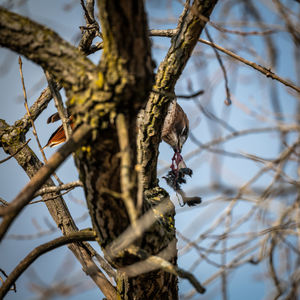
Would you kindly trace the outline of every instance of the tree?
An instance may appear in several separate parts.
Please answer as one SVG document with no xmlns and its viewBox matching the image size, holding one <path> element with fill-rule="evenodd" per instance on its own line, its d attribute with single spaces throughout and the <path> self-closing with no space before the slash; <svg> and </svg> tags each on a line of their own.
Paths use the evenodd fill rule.
<svg viewBox="0 0 300 300">
<path fill-rule="evenodd" d="M 176 232 L 174 225 L 174 207 L 166 191 L 159 186 L 157 179 L 158 150 L 163 122 L 169 103 L 175 96 L 175 86 L 182 73 L 204 28 L 209 41 L 199 40 L 214 49 L 214 60 L 220 65 L 225 83 L 225 104 L 230 105 L 233 93 L 228 84 L 228 69 L 218 51 L 253 67 L 256 71 L 285 85 L 298 97 L 300 89 L 288 80 L 284 79 L 266 67 L 251 62 L 215 44 L 216 36 L 212 36 L 205 26 L 209 24 L 220 31 L 221 35 L 234 34 L 252 39 L 252 35 L 263 35 L 272 68 L 277 66 L 276 47 L 271 35 L 277 31 L 264 23 L 259 9 L 252 1 L 238 2 L 239 12 L 244 9 L 243 21 L 255 21 L 260 30 L 248 31 L 229 30 L 218 24 L 209 21 L 217 1 L 196 0 L 191 3 L 187 0 L 178 19 L 176 29 L 149 31 L 143 1 L 98 1 L 100 27 L 94 15 L 94 1 L 81 2 L 86 21 L 78 48 L 72 46 L 51 30 L 25 17 L 1 8 L 0 13 L 0 44 L 24 56 L 44 69 L 49 86 L 28 110 L 27 114 L 13 125 L 1 120 L 1 145 L 4 151 L 16 159 L 31 180 L 11 203 L 4 203 L 0 211 L 2 218 L 0 234 L 2 240 L 13 221 L 17 218 L 24 207 L 39 193 L 54 220 L 64 236 L 38 247 L 9 275 L 0 290 L 3 296 L 19 276 L 37 256 L 58 246 L 66 244 L 81 264 L 84 270 L 108 299 L 115 299 L 117 294 L 121 299 L 178 299 L 178 277 L 187 278 L 198 293 L 206 291 L 193 274 L 177 266 Z M 178 237 L 187 244 L 183 251 L 194 248 L 200 257 L 217 266 L 222 280 L 223 299 L 227 297 L 227 274 L 229 270 L 247 262 L 256 263 L 268 259 L 271 277 L 278 296 L 297 297 L 299 277 L 297 271 L 299 254 L 294 237 L 300 231 L 296 215 L 299 211 L 298 180 L 294 175 L 299 141 L 292 134 L 300 129 L 297 123 L 285 123 L 277 93 L 277 85 L 271 83 L 271 96 L 276 123 L 273 127 L 264 127 L 238 131 L 210 111 L 212 107 L 196 103 L 203 114 L 213 121 L 210 125 L 218 135 L 218 125 L 232 133 L 226 136 L 219 137 L 204 145 L 199 144 L 198 138 L 191 134 L 191 138 L 200 148 L 237 159 L 244 158 L 263 165 L 255 176 L 239 186 L 224 186 L 217 171 L 207 188 L 210 193 L 222 193 L 222 200 L 229 203 L 224 214 L 194 241 L 177 231 Z M 27 132 L 53 97 L 68 133 L 67 111 L 62 107 L 59 91 L 63 87 L 66 93 L 68 110 L 73 116 L 75 127 L 67 142 L 43 165 L 26 142 Z M 79 231 L 59 191 L 67 187 L 61 185 L 56 187 L 50 177 L 72 152 L 79 173 L 80 183 L 75 183 L 83 186 L 93 229 Z M 251 154 L 232 153 L 219 147 L 220 143 L 247 133 L 277 131 L 280 150 L 274 160 Z M 171 44 L 155 75 L 149 35 L 172 37 Z M 281 19 L 286 31 L 293 38 L 296 53 L 300 35 L 294 24 L 294 16 L 288 16 L 288 7 L 276 0 L 273 4 Z M 254 234 L 236 244 L 232 244 L 230 238 L 234 231 L 255 215 L 262 225 L 257 227 Z M 295 267 L 286 267 L 289 283 L 278 273 L 282 265 L 275 262 L 278 254 L 288 251 L 287 256 L 295 263 Z M 270 214 L 270 206 L 286 195 L 288 199 L 282 213 L 273 218 Z M 237 203 L 245 201 L 255 203 L 244 216 L 236 219 L 234 210 Z M 222 234 L 216 234 L 208 249 L 199 247 L 199 241 L 210 235 L 219 224 L 223 225 Z M 257 191 L 253 182 L 270 171 L 275 170 L 271 182 L 265 182 L 263 188 Z M 86 241 L 96 240 L 101 247 L 107 264 Z M 219 4 L 224 20 L 228 11 L 232 17 L 237 13 L 229 4 Z M 86 56 L 103 48 L 99 64 L 92 63 Z M 108 280 L 92 258 L 97 256 L 102 263 L 102 269 L 114 278 L 115 286 Z M 223 260 L 220 265 L 207 256 L 218 252 Z M 240 251 L 229 265 L 226 260 L 234 248 Z M 204 71 L 206 62 L 201 57 L 197 59 Z M 215 158 L 213 164 L 215 170 L 220 168 L 219 160 Z M 260 241 L 261 247 L 252 244 L 253 236 Z M 101 36 L 102 43 L 92 44 L 96 36 Z M 193 94 L 192 80 L 187 89 Z"/>
</svg>

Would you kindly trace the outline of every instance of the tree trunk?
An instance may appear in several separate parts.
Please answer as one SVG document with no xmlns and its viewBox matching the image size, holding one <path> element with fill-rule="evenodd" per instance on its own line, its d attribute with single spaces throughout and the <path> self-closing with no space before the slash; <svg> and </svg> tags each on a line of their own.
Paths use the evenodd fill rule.
<svg viewBox="0 0 300 300">
<path fill-rule="evenodd" d="M 163 93 L 173 93 L 175 84 L 185 66 L 213 8 L 217 1 L 195 0 L 192 5 L 184 10 L 167 56 L 160 66 L 154 81 L 149 35 L 143 1 L 98 0 L 104 48 L 99 66 L 95 66 L 77 50 L 47 29 L 15 14 L 1 10 L 2 22 L 0 19 L 0 44 L 21 53 L 42 66 L 60 80 L 66 91 L 69 109 L 74 118 L 76 128 L 86 122 L 93 130 L 85 145 L 76 151 L 75 160 L 84 189 L 91 219 L 100 244 L 107 259 L 118 271 L 117 290 L 119 299 L 178 299 L 177 274 L 168 272 L 159 264 L 154 268 L 148 269 L 143 273 L 130 276 L 125 271 L 128 266 L 144 261 L 149 257 L 161 256 L 176 267 L 177 263 L 176 236 L 174 221 L 174 207 L 165 191 L 158 186 L 156 170 L 161 128 L 169 103 L 173 98 Z M 139 217 L 152 210 L 153 206 L 166 200 L 168 209 L 166 213 L 158 213 L 151 225 L 142 231 L 136 225 Z M 108 249 L 129 227 L 139 233 L 129 246 L 123 248 L 112 256 Z M 137 118 L 139 111 L 145 108 L 142 122 L 137 129 Z M 138 204 L 139 192 L 142 192 L 142 201 Z M 137 150 L 137 134 L 140 129 L 139 141 Z M 13 33 L 15 38 L 9 39 Z M 19 39 L 23 42 L 14 42 Z"/>
</svg>

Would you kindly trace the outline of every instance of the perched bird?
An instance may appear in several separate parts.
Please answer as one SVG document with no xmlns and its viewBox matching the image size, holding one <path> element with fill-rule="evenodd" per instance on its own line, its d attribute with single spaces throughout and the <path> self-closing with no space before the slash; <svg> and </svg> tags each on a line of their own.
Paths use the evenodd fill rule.
<svg viewBox="0 0 300 300">
<path fill-rule="evenodd" d="M 62 125 L 56 129 L 52 134 L 49 139 L 47 143 L 43 148 L 43 149 L 47 147 L 53 147 L 65 142 L 66 138 L 63 126 Z M 55 122 L 59 120 L 60 120 L 59 114 L 57 113 L 52 114 L 47 120 L 47 124 Z M 72 121 L 72 117 L 71 115 L 69 119 L 70 121 L 70 125 L 73 130 L 74 125 Z"/>
<path fill-rule="evenodd" d="M 163 177 L 168 185 L 177 193 L 181 196 L 183 204 L 179 202 L 180 206 L 184 206 L 186 204 L 189 206 L 194 206 L 201 203 L 201 197 L 196 196 L 192 197 L 187 197 L 183 190 L 181 189 L 181 185 L 186 183 L 186 179 L 185 176 L 192 176 L 192 170 L 186 166 L 182 156 L 181 157 L 181 152 L 183 145 L 187 139 L 189 132 L 189 121 L 186 114 L 177 102 L 175 98 L 170 104 L 168 110 L 167 115 L 164 122 L 162 132 L 162 139 L 172 147 L 174 151 L 174 155 L 172 159 L 171 170 Z"/>
<path fill-rule="evenodd" d="M 170 104 L 168 110 L 163 126 L 162 133 L 162 139 L 172 147 L 174 151 L 174 155 L 172 159 L 172 163 L 171 168 L 173 170 L 177 170 L 180 168 L 187 168 L 180 153 L 183 145 L 187 139 L 189 132 L 189 121 L 186 114 L 181 107 L 177 102 L 175 98 Z"/>
<path fill-rule="evenodd" d="M 172 159 L 172 164 L 171 169 L 175 168 L 174 161 L 177 165 L 184 164 L 181 154 L 182 147 L 186 140 L 188 136 L 189 130 L 189 121 L 185 113 L 175 99 L 170 103 L 166 117 L 164 121 L 162 132 L 162 139 L 172 147 L 175 153 Z M 56 146 L 62 143 L 66 140 L 65 134 L 62 124 L 50 137 L 47 143 L 43 148 Z M 55 113 L 48 118 L 47 123 L 52 123 L 60 120 L 58 113 Z M 70 118 L 70 123 L 73 130 L 72 116 Z"/>
</svg>

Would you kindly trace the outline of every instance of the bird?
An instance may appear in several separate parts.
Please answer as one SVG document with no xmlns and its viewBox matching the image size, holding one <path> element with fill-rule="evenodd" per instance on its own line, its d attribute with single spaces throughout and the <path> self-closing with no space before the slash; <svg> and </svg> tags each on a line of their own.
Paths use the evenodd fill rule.
<svg viewBox="0 0 300 300">
<path fill-rule="evenodd" d="M 168 109 L 165 119 L 163 124 L 161 137 L 163 141 L 170 145 L 174 151 L 174 155 L 172 161 L 171 170 L 177 170 L 186 167 L 181 154 L 182 148 L 188 137 L 189 131 L 189 121 L 187 116 L 180 105 L 177 102 L 175 97 L 170 103 Z M 57 146 L 62 143 L 65 142 L 66 138 L 64 130 L 62 125 L 56 129 L 50 137 L 47 143 L 43 148 Z M 55 113 L 47 119 L 47 124 L 52 123 L 60 120 L 58 113 Z M 71 127 L 73 130 L 74 125 L 72 121 L 72 116 L 69 117 Z"/>
<path fill-rule="evenodd" d="M 47 144 L 42 148 L 44 149 L 48 147 L 53 147 L 57 146 L 62 143 L 66 141 L 66 137 L 63 125 L 61 125 L 54 131 L 48 140 Z M 58 112 L 57 112 L 53 114 L 47 119 L 47 124 L 56 122 L 56 121 L 60 120 L 60 118 Z M 71 115 L 69 118 L 71 128 L 73 129 L 74 127 L 74 123 L 72 122 L 73 118 Z"/>
<path fill-rule="evenodd" d="M 179 169 L 186 168 L 185 163 L 181 155 L 182 148 L 188 137 L 189 131 L 189 120 L 187 116 L 180 105 L 178 104 L 176 99 L 173 99 L 169 105 L 168 109 L 167 114 L 164 121 L 162 131 L 162 139 L 174 149 L 174 155 L 172 159 L 171 170 L 176 171 Z"/>
</svg>

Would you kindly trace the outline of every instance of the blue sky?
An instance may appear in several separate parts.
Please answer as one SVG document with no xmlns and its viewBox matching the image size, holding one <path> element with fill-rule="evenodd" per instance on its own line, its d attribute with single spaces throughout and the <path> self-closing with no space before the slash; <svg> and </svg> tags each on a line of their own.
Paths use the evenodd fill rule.
<svg viewBox="0 0 300 300">
<path fill-rule="evenodd" d="M 222 55 L 227 71 L 233 102 L 231 106 L 224 106 L 225 95 L 223 74 L 211 48 L 199 43 L 195 50 L 197 55 L 191 59 L 176 87 L 177 94 L 188 94 L 187 85 L 188 78 L 193 84 L 194 90 L 205 89 L 205 94 L 197 99 L 204 107 L 226 122 L 237 131 L 255 127 L 276 126 L 276 118 L 273 113 L 270 98 L 270 88 L 276 89 L 284 114 L 283 123 L 292 123 L 298 99 L 291 90 L 276 82 L 270 87 L 270 80 L 252 69 Z M 167 172 L 164 167 L 170 165 L 173 150 L 163 142 L 160 147 L 159 170 L 161 186 L 167 189 L 176 207 L 176 224 L 178 231 L 190 239 L 196 238 L 203 232 L 226 210 L 228 203 L 222 200 L 222 195 L 201 193 L 217 179 L 225 185 L 240 186 L 249 180 L 259 169 L 261 165 L 245 159 L 227 157 L 220 159 L 206 150 L 188 160 L 187 164 L 195 172 L 184 187 L 186 193 L 202 196 L 204 205 L 193 208 L 180 208 L 174 193 L 165 183 L 162 177 Z M 72 296 L 68 299 L 99 299 L 99 290 L 90 287 L 79 265 L 66 248 L 60 248 L 38 259 L 29 270 L 25 272 L 17 282 L 18 294 L 10 293 L 6 299 L 38 299 L 28 288 L 31 281 L 41 286 L 55 284 L 55 278 L 68 279 L 74 275 L 79 282 L 85 282 L 87 291 Z M 58 231 L 35 239 L 15 240 L 12 235 L 31 235 L 38 231 L 37 225 L 48 231 L 48 223 L 53 224 L 44 205 L 40 203 L 27 207 L 16 221 L 8 233 L 8 237 L 0 246 L 2 257 L 0 267 L 9 273 L 25 254 L 38 245 L 60 235 Z M 84 24 L 81 7 L 73 1 L 61 0 L 47 1 L 29 0 L 28 4 L 17 7 L 15 11 L 49 27 L 74 45 L 80 33 L 79 26 Z M 1 104 L 0 117 L 11 124 L 25 114 L 19 73 L 18 56 L 8 50 L 0 48 L 0 76 Z M 266 267 L 263 263 L 258 266 L 246 264 L 229 275 L 229 299 L 263 299 L 270 287 L 267 280 L 260 280 Z M 275 132 L 249 135 L 226 142 L 223 149 L 236 153 L 249 153 L 266 158 L 275 158 L 282 146 Z M 208 28 L 216 43 L 236 51 L 245 58 L 269 66 L 265 43 L 260 36 L 254 36 L 241 42 L 236 36 L 223 37 L 213 28 Z M 200 111 L 193 100 L 178 100 L 189 117 L 193 134 L 204 144 L 217 137 L 227 135 L 231 132 L 216 125 L 214 121 L 208 120 Z M 12 159 L 0 166 L 0 196 L 10 202 L 28 181 L 27 176 Z M 149 28 L 175 28 L 175 24 L 169 18 L 179 15 L 182 7 L 179 1 L 169 1 L 167 5 L 157 0 L 146 2 L 148 14 L 152 19 Z M 278 63 L 275 70 L 282 77 L 297 81 L 293 55 L 292 41 L 286 33 L 281 32 L 273 36 L 278 52 Z M 40 67 L 23 58 L 23 69 L 29 104 L 32 104 L 46 86 L 46 82 Z M 56 110 L 52 101 L 35 124 L 42 144 L 46 143 L 49 136 L 56 129 L 57 124 L 46 124 L 46 119 Z M 72 197 L 66 196 L 66 201 L 75 219 L 86 215 L 83 191 L 77 188 L 71 192 Z M 79 179 L 71 157 L 59 169 L 57 173 L 63 182 L 67 182 Z M 158 65 L 163 58 L 170 43 L 168 38 L 153 38 L 153 56 Z M 277 14 L 270 9 L 267 2 L 263 0 L 259 7 L 264 13 L 264 20 L 267 24 L 280 25 Z M 204 262 L 196 267 L 195 272 L 198 279 L 203 282 L 215 272 L 216 268 Z M 179 257 L 179 266 L 187 270 L 198 260 L 198 252 L 193 250 Z M 193 299 L 221 299 L 220 279 L 208 286 L 207 294 L 202 297 L 197 296 Z M 239 201 L 233 215 L 233 220 L 237 220 L 251 209 L 251 203 Z M 189 138 L 183 150 L 184 157 L 199 147 Z M 222 23 L 222 6 L 218 4 L 210 20 Z M 272 173 L 263 177 L 257 182 L 256 187 L 265 187 L 272 179 Z M 180 295 L 190 291 L 192 286 L 185 280 L 180 280 Z M 231 22 L 240 20 L 241 6 L 237 5 L 232 11 Z M 255 225 L 259 228 L 260 224 L 249 222 L 238 229 L 239 233 L 246 232 Z M 30 146 L 38 154 L 38 149 L 31 131 L 26 137 L 31 139 Z M 86 218 L 78 223 L 80 229 L 90 226 L 90 219 Z M 100 60 L 100 52 L 90 57 L 96 63 Z M 179 252 L 185 247 L 185 242 L 179 239 Z M 207 238 L 200 246 L 207 247 L 211 244 Z M 245 45 L 245 49 L 235 49 L 238 42 Z M 289 176 L 296 176 L 294 168 L 290 167 Z M 220 256 L 216 255 L 211 258 L 220 264 Z M 55 148 L 46 151 L 48 157 L 55 152 Z M 73 7 L 66 12 L 63 8 L 68 4 Z M 253 51 L 247 51 L 247 47 L 255 50 L 257 55 L 253 57 Z M 6 158 L 1 149 L 0 159 Z M 227 260 L 233 259 L 233 255 L 228 255 Z M 222 233 L 221 227 L 214 233 Z M 0 0 L 0 5 L 8 2 Z M 74 198 L 83 202 L 78 204 Z M 168 24 L 163 25 L 159 20 Z"/>
</svg>

